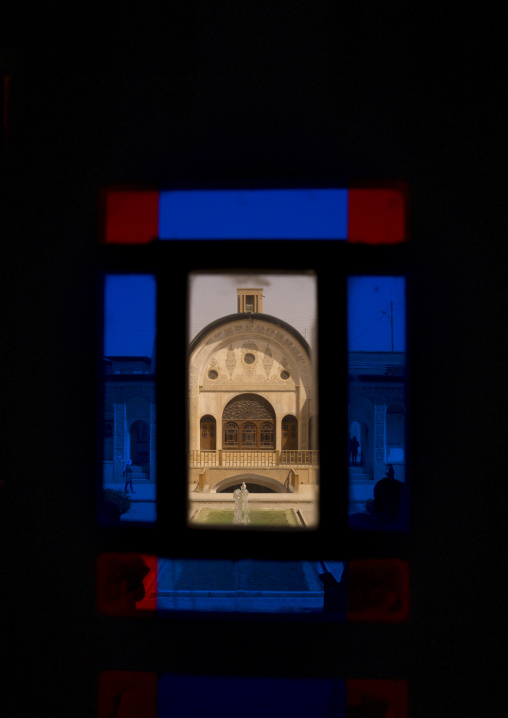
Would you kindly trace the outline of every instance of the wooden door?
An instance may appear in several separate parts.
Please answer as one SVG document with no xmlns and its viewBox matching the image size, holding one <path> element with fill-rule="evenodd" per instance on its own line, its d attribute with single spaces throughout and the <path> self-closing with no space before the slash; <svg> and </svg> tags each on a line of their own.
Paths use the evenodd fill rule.
<svg viewBox="0 0 508 718">
<path fill-rule="evenodd" d="M 282 421 L 282 441 L 281 446 L 282 450 L 298 450 L 298 424 L 297 419 L 293 416 L 286 416 Z"/>
<path fill-rule="evenodd" d="M 201 419 L 200 426 L 200 446 L 201 450 L 216 450 L 216 423 L 214 418 L 210 416 L 206 416 Z"/>
</svg>

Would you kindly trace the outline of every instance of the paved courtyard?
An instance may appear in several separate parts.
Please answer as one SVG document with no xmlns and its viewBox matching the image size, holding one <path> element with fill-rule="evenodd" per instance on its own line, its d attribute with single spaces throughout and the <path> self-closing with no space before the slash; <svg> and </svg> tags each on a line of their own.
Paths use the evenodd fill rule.
<svg viewBox="0 0 508 718">
<path fill-rule="evenodd" d="M 300 490 L 296 493 L 249 493 L 249 506 L 254 509 L 274 508 L 293 509 L 299 517 L 301 522 L 308 527 L 314 527 L 318 521 L 318 513 L 319 487 L 314 485 L 300 485 Z M 225 493 L 200 493 L 190 490 L 189 495 L 191 519 L 197 515 L 200 509 L 205 506 L 218 508 L 224 506 L 234 507 L 233 495 Z"/>
<path fill-rule="evenodd" d="M 298 493 L 279 494 L 275 493 L 250 493 L 249 498 L 249 505 L 255 509 L 272 508 L 293 509 L 299 516 L 304 524 L 308 527 L 314 526 L 318 520 L 317 508 L 319 487 L 311 485 L 301 485 Z M 156 486 L 152 484 L 139 484 L 134 485 L 134 494 L 128 493 L 131 500 L 131 509 L 120 518 L 124 522 L 156 521 Z M 233 495 L 226 493 L 200 493 L 190 490 L 189 495 L 191 518 L 196 515 L 202 507 L 234 507 Z M 104 489 L 122 490 L 123 486 L 119 484 L 105 484 Z"/>
</svg>

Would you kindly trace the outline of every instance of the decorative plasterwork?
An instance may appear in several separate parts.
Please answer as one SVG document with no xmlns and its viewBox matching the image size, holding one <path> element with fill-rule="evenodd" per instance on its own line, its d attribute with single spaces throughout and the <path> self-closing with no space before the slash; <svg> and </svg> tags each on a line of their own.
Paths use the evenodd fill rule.
<svg viewBox="0 0 508 718">
<path fill-rule="evenodd" d="M 273 365 L 273 356 L 268 344 L 267 343 L 264 353 L 263 364 L 266 375 L 269 376 Z"/>
<path fill-rule="evenodd" d="M 212 345 L 239 334 L 246 335 L 252 334 L 261 335 L 273 339 L 288 350 L 295 357 L 298 362 L 303 363 L 305 352 L 297 340 L 282 329 L 261 321 L 251 321 L 230 325 L 212 334 L 206 341 L 205 346 Z"/>
<path fill-rule="evenodd" d="M 304 349 L 294 337 L 281 328 L 262 321 L 246 321 L 242 320 L 211 333 L 195 350 L 191 358 L 189 373 L 191 396 L 198 396 L 199 386 L 215 392 L 226 384 L 229 391 L 234 386 L 242 390 L 247 385 L 251 388 L 273 386 L 285 391 L 289 389 L 294 391 L 296 385 L 302 385 L 308 398 L 313 394 L 311 377 L 312 373 L 309 359 Z M 208 371 L 212 367 L 219 372 L 219 378 L 212 380 L 208 379 Z M 242 359 L 248 353 L 255 355 L 255 361 L 249 364 Z M 279 373 L 284 369 L 290 372 L 290 379 L 282 380 Z"/>
<path fill-rule="evenodd" d="M 231 379 L 234 370 L 236 366 L 236 359 L 232 344 L 230 344 L 227 353 L 227 357 L 225 361 L 225 364 L 229 373 Z"/>
</svg>

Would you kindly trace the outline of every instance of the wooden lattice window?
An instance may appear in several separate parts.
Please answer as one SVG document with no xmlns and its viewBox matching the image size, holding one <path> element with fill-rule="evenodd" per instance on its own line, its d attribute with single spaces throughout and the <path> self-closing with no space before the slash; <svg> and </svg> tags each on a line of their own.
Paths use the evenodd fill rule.
<svg viewBox="0 0 508 718">
<path fill-rule="evenodd" d="M 250 422 L 246 422 L 242 428 L 242 446 L 249 447 L 256 447 L 256 427 L 254 423 Z"/>
<path fill-rule="evenodd" d="M 238 446 L 238 425 L 233 422 L 229 422 L 225 425 L 224 432 L 224 446 Z"/>
<path fill-rule="evenodd" d="M 260 429 L 260 446 L 263 448 L 274 448 L 274 428 L 273 423 L 269 422 L 262 422 Z"/>
</svg>

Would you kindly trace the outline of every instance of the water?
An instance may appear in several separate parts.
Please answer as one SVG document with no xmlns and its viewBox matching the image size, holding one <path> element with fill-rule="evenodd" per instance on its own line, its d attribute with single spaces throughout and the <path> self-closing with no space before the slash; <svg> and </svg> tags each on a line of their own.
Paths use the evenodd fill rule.
<svg viewBox="0 0 508 718">
<path fill-rule="evenodd" d="M 159 564 L 159 575 L 157 595 L 158 610 L 238 611 L 261 612 L 306 612 L 321 611 L 323 606 L 323 586 L 317 575 L 323 570 L 316 561 L 264 561 L 243 559 L 238 561 L 228 560 L 202 560 L 196 559 L 180 560 L 160 559 Z"/>
<path fill-rule="evenodd" d="M 248 522 L 240 521 L 240 511 L 236 505 L 234 510 L 228 507 L 215 508 L 203 507 L 193 519 L 197 523 L 204 523 L 216 526 L 230 526 L 234 525 L 239 526 L 245 525 L 275 527 L 300 527 L 300 524 L 293 508 L 279 509 L 270 508 L 254 509 L 248 513 Z"/>
</svg>

